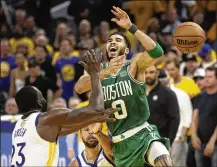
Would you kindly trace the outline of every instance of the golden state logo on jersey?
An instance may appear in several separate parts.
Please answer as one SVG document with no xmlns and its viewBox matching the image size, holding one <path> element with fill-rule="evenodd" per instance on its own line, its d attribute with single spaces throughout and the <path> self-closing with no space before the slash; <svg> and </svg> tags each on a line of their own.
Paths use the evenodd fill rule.
<svg viewBox="0 0 217 167">
<path fill-rule="evenodd" d="M 10 71 L 10 66 L 7 62 L 3 61 L 2 61 L 0 65 L 1 68 L 0 75 L 1 78 L 4 78 L 8 76 Z"/>
<path fill-rule="evenodd" d="M 63 78 L 65 81 L 72 81 L 74 79 L 75 75 L 75 71 L 73 66 L 68 64 L 64 66 L 61 71 Z"/>
</svg>

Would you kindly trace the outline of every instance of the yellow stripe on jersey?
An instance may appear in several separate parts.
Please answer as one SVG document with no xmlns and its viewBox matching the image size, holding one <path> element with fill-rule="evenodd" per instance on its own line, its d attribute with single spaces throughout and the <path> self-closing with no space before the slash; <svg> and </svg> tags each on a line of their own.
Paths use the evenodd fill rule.
<svg viewBox="0 0 217 167">
<path fill-rule="evenodd" d="M 54 157 L 56 150 L 56 143 L 49 143 L 49 156 L 48 154 L 49 158 L 48 156 L 48 162 L 47 160 L 46 166 L 50 166 L 48 167 L 52 166 L 54 158 Z"/>
</svg>

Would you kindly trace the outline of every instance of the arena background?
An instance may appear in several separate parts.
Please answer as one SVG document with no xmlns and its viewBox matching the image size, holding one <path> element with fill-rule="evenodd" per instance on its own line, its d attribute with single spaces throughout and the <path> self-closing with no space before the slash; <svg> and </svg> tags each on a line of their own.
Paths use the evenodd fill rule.
<svg viewBox="0 0 217 167">
<path fill-rule="evenodd" d="M 187 62 L 191 60 L 197 63 L 194 73 L 198 67 L 205 69 L 206 64 L 215 64 L 216 60 L 217 42 L 216 33 L 217 35 L 217 17 L 216 13 L 217 9 L 217 1 L 181 1 L 175 0 L 171 1 L 165 0 L 160 1 L 116 0 L 71 0 L 73 1 L 57 0 L 1 0 L 0 15 L 0 37 L 9 39 L 10 48 L 7 54 L 14 57 L 19 47 L 19 51 L 25 55 L 25 67 L 28 67 L 28 60 L 35 57 L 35 45 L 44 45 L 46 48 L 46 57 L 55 68 L 56 74 L 64 75 L 64 71 L 57 70 L 56 63 L 61 56 L 60 40 L 57 39 L 64 37 L 58 36 L 61 31 L 65 31 L 64 38 L 68 36 L 71 41 L 71 48 L 72 56 L 77 57 L 86 50 L 96 48 L 97 53 L 104 52 L 105 42 L 108 36 L 108 32 L 113 32 L 118 29 L 115 24 L 110 21 L 112 15 L 110 11 L 113 5 L 123 8 L 127 11 L 131 19 L 138 27 L 160 43 L 165 51 L 165 55 L 174 54 L 178 57 L 183 68 L 181 72 L 183 76 L 194 77 L 193 71 L 185 72 Z M 11 82 L 10 81 L 11 70 L 16 67 L 15 62 L 12 66 L 8 61 L 9 68 L 4 69 L 4 64 L 3 53 L 1 52 L 1 70 L 0 87 L 1 95 L 0 99 L 1 119 L 1 166 L 10 166 L 11 142 L 11 134 L 16 121 L 20 116 L 13 103 L 9 107 L 6 112 L 6 101 L 14 97 L 14 93 L 9 91 Z M 169 16 L 176 16 L 177 25 L 182 22 L 189 21 L 193 21 L 199 24 L 204 30 L 207 36 L 206 45 L 201 52 L 202 56 L 210 56 L 211 60 L 207 63 L 199 54 L 195 54 L 192 59 L 187 55 L 181 53 L 176 49 L 171 40 L 174 29 L 169 22 Z M 64 91 L 65 88 L 60 83 L 70 82 L 72 88 L 77 80 L 83 73 L 83 68 L 75 66 L 75 67 L 68 66 L 69 73 L 73 75 L 66 74 L 60 78 L 56 77 L 49 79 L 54 81 L 57 86 Z M 60 155 L 59 166 L 65 166 L 70 162 L 68 151 L 67 140 L 65 136 L 59 139 L 60 145 Z M 78 99 L 78 106 L 85 106 L 88 102 L 87 94 L 77 95 L 72 89 L 71 94 L 62 95 L 62 98 L 67 101 L 72 97 Z M 123 31 L 129 38 L 133 48 L 132 52 L 128 56 L 128 60 L 136 53 L 143 50 L 134 37 L 128 32 Z M 75 157 L 79 151 L 83 149 L 82 145 L 76 133 L 75 133 L 71 142 L 73 147 Z M 18 24 L 15 15 L 18 10 L 25 11 L 24 22 Z M 52 108 L 55 91 L 48 93 L 48 107 Z M 45 32 L 37 42 L 36 32 L 43 29 Z M 83 22 L 83 27 L 79 29 L 79 24 L 86 18 L 88 21 Z M 42 74 L 49 72 L 42 68 Z M 56 28 L 63 22 L 62 28 Z M 159 68 L 164 68 L 162 64 L 159 64 Z M 65 103 L 60 100 L 61 106 Z M 1 51 L 6 46 L 1 46 Z"/>
</svg>

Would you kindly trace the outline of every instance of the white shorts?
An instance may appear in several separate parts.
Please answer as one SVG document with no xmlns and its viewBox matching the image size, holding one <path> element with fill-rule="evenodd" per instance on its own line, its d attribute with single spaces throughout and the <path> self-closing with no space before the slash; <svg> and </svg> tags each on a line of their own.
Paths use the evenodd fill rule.
<svg viewBox="0 0 217 167">
<path fill-rule="evenodd" d="M 167 149 L 162 143 L 158 141 L 153 141 L 155 142 L 152 142 L 146 154 L 147 159 L 148 163 L 152 165 L 153 166 L 154 166 L 154 162 L 156 158 L 162 155 L 170 155 L 169 151 Z"/>
</svg>

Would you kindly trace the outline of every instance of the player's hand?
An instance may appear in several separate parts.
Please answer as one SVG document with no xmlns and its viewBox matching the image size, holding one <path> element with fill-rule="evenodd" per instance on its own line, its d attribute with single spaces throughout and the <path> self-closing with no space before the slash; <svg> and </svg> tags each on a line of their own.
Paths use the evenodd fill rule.
<svg viewBox="0 0 217 167">
<path fill-rule="evenodd" d="M 192 143 L 193 147 L 197 150 L 200 150 L 201 148 L 201 143 L 200 139 L 196 136 L 195 135 L 192 139 Z"/>
<path fill-rule="evenodd" d="M 112 122 L 116 121 L 116 119 L 114 118 L 110 118 L 109 116 L 114 114 L 114 113 L 119 111 L 122 109 L 118 108 L 111 108 L 101 111 L 96 111 L 92 113 L 96 116 L 95 117 L 94 122 L 97 123 Z"/>
<path fill-rule="evenodd" d="M 79 64 L 82 65 L 89 75 L 94 75 L 100 72 L 100 60 L 98 60 L 96 59 L 96 55 L 93 49 L 91 51 L 87 51 L 85 55 L 81 57 L 81 61 L 79 61 Z"/>
<path fill-rule="evenodd" d="M 114 58 L 110 60 L 108 67 L 109 70 L 111 74 L 114 73 L 116 73 L 123 65 L 123 60 L 125 63 L 125 59 L 126 57 L 124 54 L 123 56 L 119 56 Z"/>
<path fill-rule="evenodd" d="M 212 155 L 214 151 L 215 146 L 215 142 L 209 141 L 205 148 L 204 153 L 204 155 L 208 157 L 212 156 Z"/>
<path fill-rule="evenodd" d="M 102 129 L 102 123 L 96 123 L 96 125 L 95 123 L 92 129 L 92 130 L 94 134 L 98 134 Z"/>
<path fill-rule="evenodd" d="M 127 13 L 118 7 L 113 6 L 113 9 L 111 11 L 115 16 L 117 18 L 112 18 L 111 21 L 115 22 L 117 25 L 127 30 L 131 27 L 132 23 Z"/>
</svg>

